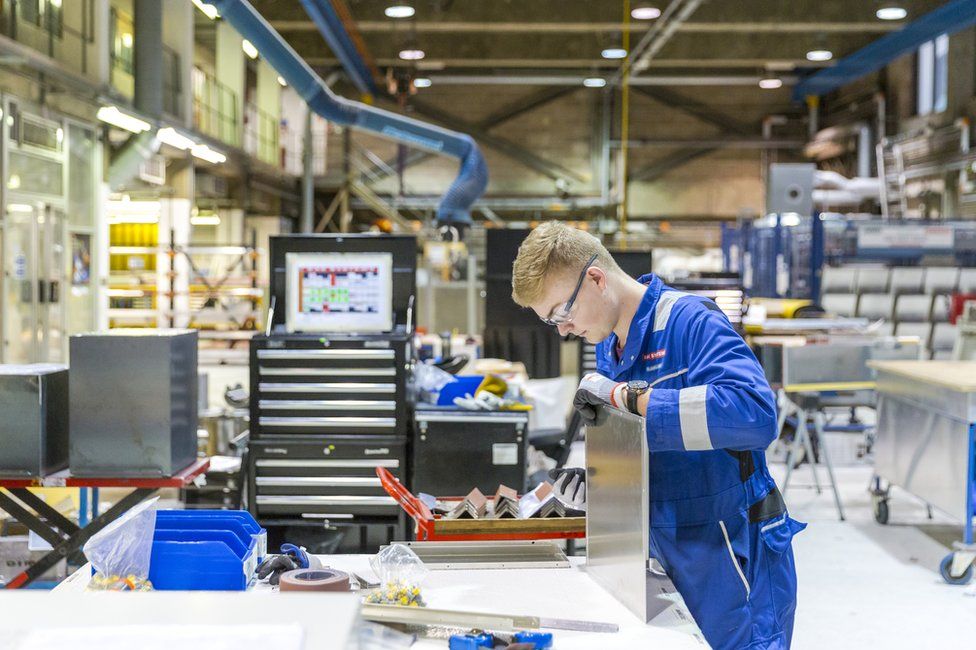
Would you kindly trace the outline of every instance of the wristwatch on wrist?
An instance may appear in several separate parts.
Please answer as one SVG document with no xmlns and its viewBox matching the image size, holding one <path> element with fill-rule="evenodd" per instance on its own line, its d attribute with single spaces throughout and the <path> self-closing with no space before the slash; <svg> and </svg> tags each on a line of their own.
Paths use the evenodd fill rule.
<svg viewBox="0 0 976 650">
<path fill-rule="evenodd" d="M 649 390 L 650 386 L 648 382 L 644 380 L 632 380 L 627 383 L 626 402 L 627 409 L 632 413 L 639 415 L 638 406 L 638 398 Z"/>
</svg>

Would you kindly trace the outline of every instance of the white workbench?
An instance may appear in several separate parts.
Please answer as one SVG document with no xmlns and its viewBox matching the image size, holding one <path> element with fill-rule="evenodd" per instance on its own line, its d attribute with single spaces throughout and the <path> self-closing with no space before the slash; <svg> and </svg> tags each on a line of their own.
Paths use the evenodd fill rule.
<svg viewBox="0 0 976 650">
<path fill-rule="evenodd" d="M 429 607 L 436 608 L 591 621 L 618 624 L 620 629 L 616 634 L 598 634 L 559 630 L 545 630 L 553 633 L 555 650 L 595 647 L 620 648 L 653 647 L 659 649 L 707 648 L 697 627 L 670 581 L 665 578 L 655 578 L 651 587 L 663 611 L 646 625 L 588 576 L 583 565 L 586 558 L 574 557 L 570 569 L 432 570 L 423 586 L 423 595 Z M 319 556 L 324 566 L 356 573 L 371 581 L 376 579 L 370 568 L 368 555 Z M 84 566 L 54 591 L 82 593 L 77 599 L 92 595 L 83 593 L 91 570 Z M 332 594 L 277 594 L 266 584 L 257 584 L 248 592 L 261 598 L 318 598 Z M 447 642 L 421 638 L 412 648 L 445 648 Z M 308 638 L 322 637 L 312 629 L 319 622 L 311 618 L 303 622 L 310 630 Z M 307 641 L 307 648 L 316 647 Z M 188 600 L 195 594 L 186 593 Z"/>
</svg>

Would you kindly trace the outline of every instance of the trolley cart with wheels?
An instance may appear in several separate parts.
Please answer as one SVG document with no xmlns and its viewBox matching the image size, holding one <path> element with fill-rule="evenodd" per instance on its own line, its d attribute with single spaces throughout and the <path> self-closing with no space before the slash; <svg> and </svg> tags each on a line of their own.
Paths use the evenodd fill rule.
<svg viewBox="0 0 976 650">
<path fill-rule="evenodd" d="M 890 488 L 896 486 L 922 499 L 930 509 L 935 507 L 963 521 L 963 540 L 954 543 L 952 551 L 942 561 L 938 570 L 948 584 L 967 584 L 973 576 L 976 554 L 973 532 L 973 518 L 976 513 L 976 376 L 976 362 L 952 361 L 873 361 L 868 364 L 877 370 L 878 412 L 877 439 L 875 445 L 875 474 L 871 490 L 876 522 L 886 525 L 890 515 Z"/>
</svg>

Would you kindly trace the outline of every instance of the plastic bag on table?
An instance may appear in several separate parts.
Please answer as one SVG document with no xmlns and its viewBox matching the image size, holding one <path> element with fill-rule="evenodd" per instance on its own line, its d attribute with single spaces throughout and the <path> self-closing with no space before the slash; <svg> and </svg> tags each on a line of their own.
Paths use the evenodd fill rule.
<svg viewBox="0 0 976 650">
<path fill-rule="evenodd" d="M 414 377 L 416 384 L 419 389 L 433 393 L 440 392 L 447 384 L 457 381 L 453 375 L 434 365 L 425 363 L 418 363 L 414 369 Z"/>
<path fill-rule="evenodd" d="M 429 571 L 417 555 L 408 547 L 402 544 L 390 544 L 370 559 L 370 565 L 373 571 L 380 580 L 380 586 L 369 593 L 364 600 L 368 603 L 392 604 L 404 606 L 426 607 L 421 591 L 422 585 Z"/>
<path fill-rule="evenodd" d="M 134 507 L 90 538 L 83 547 L 84 553 L 96 571 L 89 585 L 88 590 L 125 591 L 152 591 L 152 585 L 148 579 L 156 519 L 157 496 Z"/>
</svg>

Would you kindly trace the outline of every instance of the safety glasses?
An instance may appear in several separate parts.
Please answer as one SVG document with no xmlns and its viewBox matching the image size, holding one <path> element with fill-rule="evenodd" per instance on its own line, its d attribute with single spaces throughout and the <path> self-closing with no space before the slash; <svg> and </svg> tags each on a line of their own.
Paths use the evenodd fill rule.
<svg viewBox="0 0 976 650">
<path fill-rule="evenodd" d="M 595 253 L 589 260 L 581 272 L 574 291 L 567 301 L 553 309 L 549 316 L 541 319 L 547 325 L 555 326 L 564 325 L 572 322 L 572 311 L 577 297 L 588 270 L 599 256 Z"/>
</svg>

